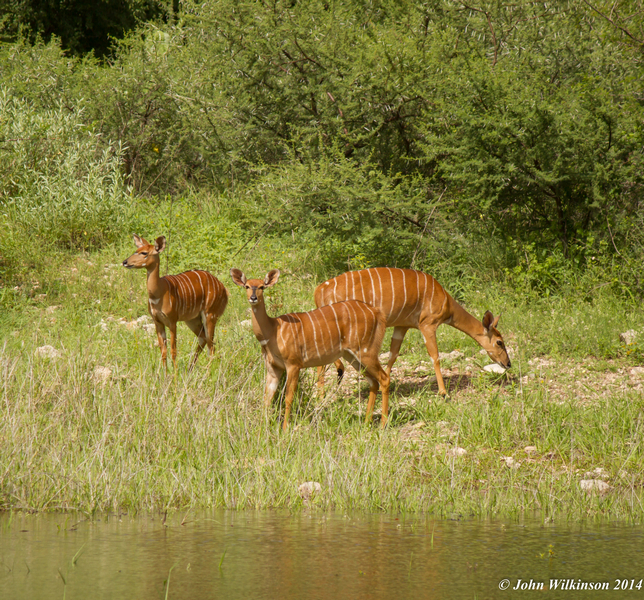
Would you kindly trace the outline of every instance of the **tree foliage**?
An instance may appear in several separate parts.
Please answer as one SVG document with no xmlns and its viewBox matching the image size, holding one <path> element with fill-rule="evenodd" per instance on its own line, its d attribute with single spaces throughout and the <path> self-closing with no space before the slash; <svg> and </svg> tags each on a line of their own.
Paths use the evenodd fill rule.
<svg viewBox="0 0 644 600">
<path fill-rule="evenodd" d="M 632 242 L 631 233 L 642 209 L 644 129 L 643 79 L 644 17 L 641 0 L 566 0 L 556 3 L 525 1 L 510 4 L 484 0 L 395 1 L 391 0 L 272 0 L 207 0 L 182 2 L 172 23 L 145 24 L 117 44 L 109 62 L 69 58 L 52 44 L 37 43 L 33 50 L 19 43 L 0 49 L 7 68 L 0 77 L 9 92 L 44 110 L 60 101 L 72 112 L 81 110 L 107 148 L 117 142 L 123 150 L 122 173 L 139 195 L 176 194 L 195 186 L 228 196 L 250 224 L 305 235 L 324 245 L 337 262 L 408 265 L 441 253 L 457 255 L 463 238 L 497 247 L 506 264 L 517 266 L 527 255 L 546 264 L 542 250 L 582 264 L 600 247 L 617 252 Z"/>
</svg>

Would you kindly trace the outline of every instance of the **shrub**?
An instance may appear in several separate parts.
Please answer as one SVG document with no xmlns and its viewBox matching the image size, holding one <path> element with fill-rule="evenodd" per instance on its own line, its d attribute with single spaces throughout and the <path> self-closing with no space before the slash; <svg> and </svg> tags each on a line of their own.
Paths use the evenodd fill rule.
<svg viewBox="0 0 644 600">
<path fill-rule="evenodd" d="M 40 242 L 73 249 L 86 249 L 111 243 L 127 229 L 132 216 L 128 194 L 120 168 L 122 148 L 118 145 L 106 144 L 95 133 L 92 126 L 84 124 L 82 108 L 71 112 L 61 106 L 55 109 L 35 111 L 29 102 L 13 98 L 3 92 L 0 96 L 0 121 L 3 125 L 0 168 L 0 205 L 9 224 L 27 235 L 39 238 Z"/>
</svg>

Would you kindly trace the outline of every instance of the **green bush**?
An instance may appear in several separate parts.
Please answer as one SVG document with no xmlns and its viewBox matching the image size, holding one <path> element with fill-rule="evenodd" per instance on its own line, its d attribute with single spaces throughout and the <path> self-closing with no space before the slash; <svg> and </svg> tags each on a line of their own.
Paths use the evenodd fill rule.
<svg viewBox="0 0 644 600">
<path fill-rule="evenodd" d="M 2 128 L 0 202 L 5 217 L 11 226 L 42 243 L 73 249 L 84 249 L 101 246 L 113 242 L 128 229 L 132 220 L 132 207 L 121 169 L 122 150 L 119 145 L 106 144 L 84 120 L 82 108 L 71 112 L 62 107 L 48 110 L 36 110 L 30 103 L 16 99 L 3 92 L 0 96 L 0 121 Z"/>
</svg>

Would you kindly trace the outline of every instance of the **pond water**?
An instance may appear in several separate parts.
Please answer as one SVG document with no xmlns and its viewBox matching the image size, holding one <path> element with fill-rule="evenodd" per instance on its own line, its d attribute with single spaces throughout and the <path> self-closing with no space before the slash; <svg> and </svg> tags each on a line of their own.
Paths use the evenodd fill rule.
<svg viewBox="0 0 644 600">
<path fill-rule="evenodd" d="M 435 520 L 429 517 L 330 514 L 306 511 L 293 514 L 273 511 L 241 512 L 218 511 L 162 516 L 105 515 L 90 521 L 71 514 L 5 514 L 0 517 L 0 596 L 1 600 L 76 599 L 273 599 L 386 599 L 585 598 L 644 598 L 644 529 L 618 524 L 581 524 L 477 520 Z M 608 590 L 588 591 L 590 585 L 607 584 Z"/>
</svg>

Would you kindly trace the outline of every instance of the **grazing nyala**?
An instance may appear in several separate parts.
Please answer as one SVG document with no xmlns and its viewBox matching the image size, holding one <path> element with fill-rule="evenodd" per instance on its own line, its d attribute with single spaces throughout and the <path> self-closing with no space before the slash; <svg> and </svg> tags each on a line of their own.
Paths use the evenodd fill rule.
<svg viewBox="0 0 644 600">
<path fill-rule="evenodd" d="M 416 270 L 384 267 L 367 269 L 344 273 L 319 285 L 315 291 L 315 303 L 319 307 L 351 299 L 360 300 L 381 309 L 385 316 L 387 327 L 394 327 L 390 350 L 390 355 L 386 371 L 390 375 L 392 367 L 397 358 L 406 332 L 411 328 L 419 329 L 423 335 L 427 350 L 433 361 L 440 395 L 446 395 L 447 391 L 441 374 L 439 356 L 436 338 L 436 330 L 441 324 L 446 323 L 466 333 L 485 349 L 492 360 L 505 368 L 510 368 L 511 364 L 501 334 L 496 328 L 499 319 L 488 310 L 480 322 L 455 301 L 433 277 Z M 324 369 L 320 368 L 318 386 L 323 387 Z M 342 377 L 343 367 L 341 361 L 337 361 L 338 376 Z"/>
<path fill-rule="evenodd" d="M 366 378 L 370 385 L 370 391 L 366 414 L 366 422 L 371 419 L 379 385 L 382 395 L 382 409 L 381 426 L 385 425 L 388 413 L 389 377 L 380 364 L 378 358 L 386 327 L 384 314 L 378 309 L 356 300 L 336 303 L 308 312 L 287 314 L 274 318 L 267 316 L 263 294 L 265 289 L 276 284 L 280 274 L 279 270 L 271 270 L 264 279 L 247 279 L 240 269 L 231 269 L 231 276 L 235 284 L 245 289 L 252 311 L 253 330 L 260 344 L 266 365 L 266 381 L 264 397 L 265 407 L 269 407 L 283 372 L 287 374 L 283 429 L 287 428 L 292 403 L 298 384 L 299 372 L 302 368 L 323 366 L 332 363 L 342 357 L 358 371 L 364 369 Z"/>
<path fill-rule="evenodd" d="M 155 325 L 163 364 L 167 369 L 167 341 L 165 327 L 170 328 L 171 340 L 171 356 L 176 369 L 176 327 L 178 321 L 184 321 L 197 337 L 198 345 L 191 363 L 190 368 L 194 366 L 203 348 L 207 343 L 211 357 L 214 351 L 213 340 L 215 325 L 227 306 L 229 292 L 219 280 L 210 273 L 200 270 L 193 270 L 174 275 L 160 276 L 160 254 L 166 246 L 165 236 L 158 237 L 153 245 L 135 234 L 134 241 L 138 250 L 122 263 L 127 268 L 146 268 L 147 275 L 148 309 Z"/>
</svg>

